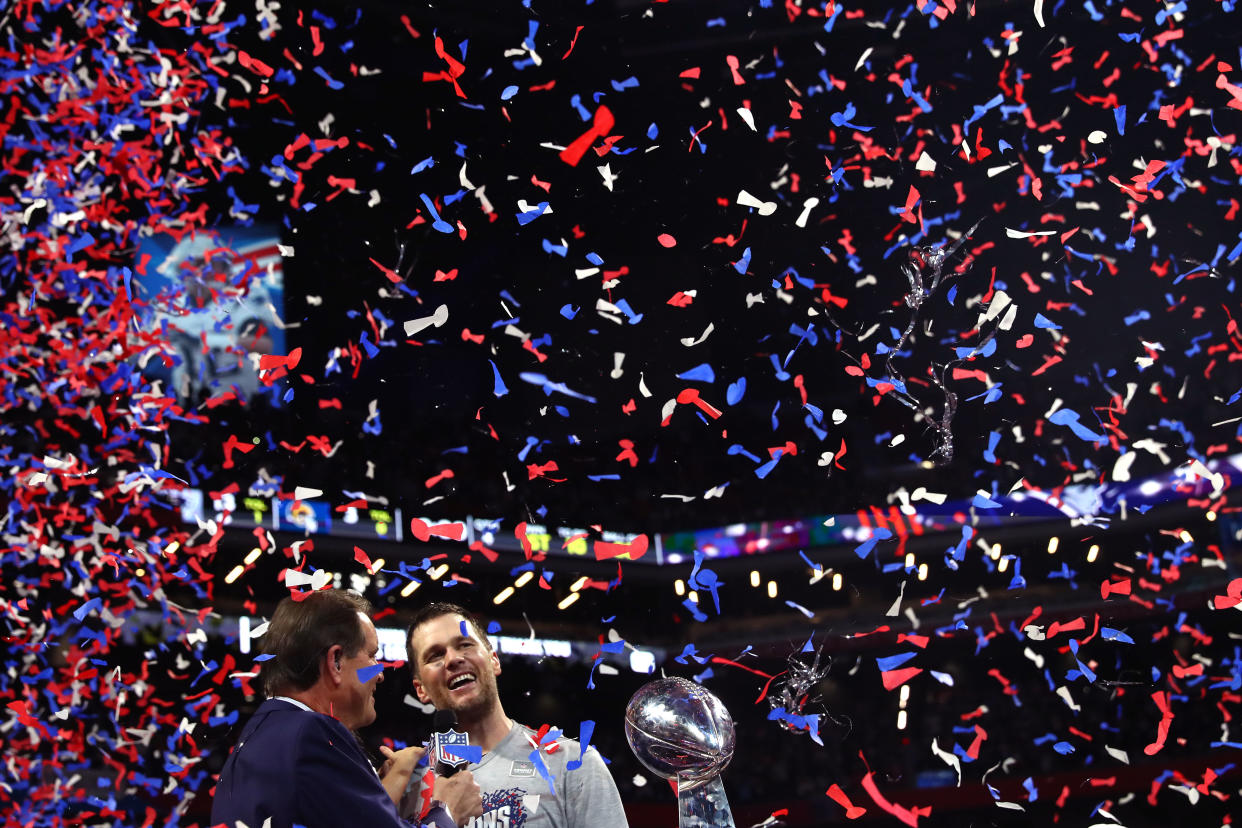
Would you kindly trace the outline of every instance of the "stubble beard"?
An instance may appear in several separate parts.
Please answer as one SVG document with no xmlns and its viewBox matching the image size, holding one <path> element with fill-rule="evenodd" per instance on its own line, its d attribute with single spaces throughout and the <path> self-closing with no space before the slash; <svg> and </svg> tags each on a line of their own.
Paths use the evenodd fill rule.
<svg viewBox="0 0 1242 828">
<path fill-rule="evenodd" d="M 499 703 L 497 687 L 494 676 L 487 675 L 485 679 L 481 677 L 477 680 L 480 685 L 479 692 L 473 699 L 467 700 L 458 705 L 451 705 L 451 709 L 457 714 L 459 723 L 464 724 L 479 722 L 486 718 L 496 707 Z"/>
</svg>

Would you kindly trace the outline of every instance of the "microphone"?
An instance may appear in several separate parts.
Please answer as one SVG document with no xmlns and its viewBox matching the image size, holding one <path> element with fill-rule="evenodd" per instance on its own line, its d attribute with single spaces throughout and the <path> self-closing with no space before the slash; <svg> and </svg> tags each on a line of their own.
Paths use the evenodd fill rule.
<svg viewBox="0 0 1242 828">
<path fill-rule="evenodd" d="M 437 709 L 433 715 L 432 723 L 431 754 L 436 774 L 443 777 L 449 777 L 468 765 L 469 760 L 460 754 L 460 749 L 469 745 L 468 735 L 456 730 L 457 716 L 453 710 Z M 457 752 L 450 752 L 450 748 L 456 748 Z"/>
</svg>

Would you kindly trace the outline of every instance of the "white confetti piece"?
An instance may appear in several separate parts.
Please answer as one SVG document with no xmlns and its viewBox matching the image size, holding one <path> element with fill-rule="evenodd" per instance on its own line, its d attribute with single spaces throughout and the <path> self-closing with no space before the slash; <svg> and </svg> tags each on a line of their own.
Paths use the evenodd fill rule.
<svg viewBox="0 0 1242 828">
<path fill-rule="evenodd" d="M 1016 314 L 1019 306 L 1015 303 L 1010 305 L 1009 309 L 997 327 L 1005 331 L 1011 330 L 1013 325 L 1016 320 Z"/>
<path fill-rule="evenodd" d="M 531 205 L 524 199 L 519 199 L 517 205 L 519 213 L 527 213 L 537 211 L 542 208 L 542 215 L 553 214 L 553 209 L 550 205 L 544 206 L 543 204 Z"/>
<path fill-rule="evenodd" d="M 1048 236 L 1055 235 L 1057 231 L 1053 230 L 1043 231 L 1022 231 L 1006 227 L 1006 234 L 1008 238 L 1017 239 L 1028 238 L 1038 236 Z"/>
<path fill-rule="evenodd" d="M 434 713 L 435 709 L 434 705 L 424 703 L 420 701 L 414 696 L 410 694 L 406 694 L 403 700 L 403 704 L 416 708 L 421 712 L 429 715 Z"/>
<path fill-rule="evenodd" d="M 751 110 L 745 107 L 741 107 L 737 109 L 737 113 L 752 131 L 757 131 Z"/>
<path fill-rule="evenodd" d="M 1105 745 L 1105 751 L 1112 757 L 1126 764 L 1130 764 L 1130 761 L 1127 752 L 1124 750 Z"/>
<path fill-rule="evenodd" d="M 934 755 L 956 771 L 959 787 L 961 783 L 961 766 L 959 757 L 954 754 L 940 748 L 936 739 L 933 739 L 931 747 Z"/>
<path fill-rule="evenodd" d="M 923 487 L 918 487 L 911 495 L 911 500 L 916 501 L 923 500 L 940 505 L 944 503 L 947 496 L 942 493 L 935 493 L 929 492 Z"/>
<path fill-rule="evenodd" d="M 1078 704 L 1075 703 L 1068 687 L 1063 685 L 1058 687 L 1056 691 L 1058 696 L 1060 696 L 1069 708 L 1075 713 L 1080 712 L 1081 708 Z"/>
<path fill-rule="evenodd" d="M 907 582 L 903 581 L 900 587 L 898 596 L 885 614 L 889 617 L 897 617 L 900 613 L 900 606 L 904 596 L 904 592 Z"/>
<path fill-rule="evenodd" d="M 704 331 L 698 338 L 690 337 L 680 339 L 681 345 L 688 347 L 697 346 L 707 339 L 714 330 L 714 323 L 709 323 Z"/>
<path fill-rule="evenodd" d="M 1101 130 L 1094 130 L 1088 134 L 1087 139 L 1088 143 L 1095 144 L 1102 144 L 1107 138 L 1107 133 Z"/>
<path fill-rule="evenodd" d="M 603 179 L 603 184 L 610 192 L 613 191 L 613 184 L 620 177 L 611 172 L 609 164 L 605 164 L 597 168 Z"/>
<path fill-rule="evenodd" d="M 916 169 L 920 171 L 929 172 L 935 171 L 937 167 L 937 162 L 924 150 L 916 162 Z"/>
<path fill-rule="evenodd" d="M 739 205 L 753 208 L 757 210 L 761 216 L 768 216 L 773 214 L 777 208 L 776 202 L 765 202 L 761 200 L 744 190 L 741 190 L 736 200 Z"/>
<path fill-rule="evenodd" d="M 1012 300 L 1004 290 L 997 290 L 994 295 L 992 300 L 987 309 L 981 317 L 979 322 L 975 327 L 981 327 L 983 323 L 992 321 L 1011 305 Z"/>
<path fill-rule="evenodd" d="M 447 320 L 449 314 L 447 304 L 441 304 L 431 316 L 406 321 L 404 324 L 404 331 L 407 336 L 412 336 L 425 329 L 432 326 L 439 327 L 443 325 Z"/>
<path fill-rule="evenodd" d="M 310 487 L 296 486 L 294 492 L 294 498 L 297 500 L 307 500 L 322 496 L 324 491 Z"/>
<path fill-rule="evenodd" d="M 795 223 L 799 228 L 805 228 L 807 224 L 811 210 L 818 205 L 819 201 L 818 197 L 811 197 L 804 202 L 803 209 Z"/>
<path fill-rule="evenodd" d="M 1112 476 L 1115 481 L 1122 482 L 1130 480 L 1130 468 L 1137 457 L 1137 452 L 1131 451 L 1120 456 L 1117 460 L 1113 467 Z"/>
</svg>

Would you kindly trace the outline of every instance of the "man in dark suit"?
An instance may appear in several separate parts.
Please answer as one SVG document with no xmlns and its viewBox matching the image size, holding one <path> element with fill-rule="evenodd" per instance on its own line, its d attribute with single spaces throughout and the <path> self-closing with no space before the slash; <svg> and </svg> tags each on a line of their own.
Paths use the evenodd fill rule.
<svg viewBox="0 0 1242 828">
<path fill-rule="evenodd" d="M 239 822 L 251 828 L 337 828 L 341 826 L 408 828 L 395 806 L 424 750 L 414 747 L 395 752 L 382 747 L 387 759 L 382 780 L 370 763 L 354 731 L 375 721 L 374 686 L 384 678 L 378 660 L 378 641 L 368 601 L 353 593 L 341 590 L 314 591 L 299 602 L 287 597 L 277 607 L 265 636 L 261 675 L 268 698 L 248 721 L 223 768 L 213 797 L 212 824 L 234 828 Z M 432 810 L 424 824 L 452 828 L 482 813 L 479 787 L 467 771 L 444 780 L 435 790 L 435 798 L 444 804 Z"/>
</svg>

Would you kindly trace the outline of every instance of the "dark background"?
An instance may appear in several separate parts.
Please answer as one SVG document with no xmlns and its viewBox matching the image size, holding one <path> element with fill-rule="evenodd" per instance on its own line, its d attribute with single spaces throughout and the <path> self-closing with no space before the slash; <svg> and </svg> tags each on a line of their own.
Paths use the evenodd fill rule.
<svg viewBox="0 0 1242 828">
<path fill-rule="evenodd" d="M 217 129 L 238 147 L 244 168 L 182 188 L 168 204 L 117 197 L 109 217 L 144 216 L 150 232 L 170 232 L 166 218 L 205 204 L 207 223 L 266 222 L 282 228 L 289 340 L 302 362 L 266 394 L 232 403 L 213 388 L 128 442 L 86 426 L 64 429 L 65 403 L 36 393 L 67 368 L 48 355 L 43 374 L 24 368 L 33 345 L 5 339 L 6 368 L 28 392 L 5 403 L 5 460 L 28 471 L 46 454 L 71 450 L 104 470 L 92 489 L 33 495 L 7 488 L 6 603 L 26 597 L 52 614 L 47 630 L 6 620 L 16 677 L 0 680 L 5 700 L 25 700 L 41 720 L 71 708 L 59 742 L 15 736 L 11 750 L 34 764 L 9 773 L 9 801 L 31 810 L 75 772 L 89 780 L 48 807 L 76 824 L 206 824 L 212 780 L 256 697 L 230 673 L 253 668 L 204 618 L 270 617 L 297 536 L 185 527 L 169 504 L 171 488 L 318 488 L 336 505 L 362 494 L 433 520 L 494 516 L 508 534 L 522 521 L 644 534 L 889 508 L 919 487 L 957 499 L 1110 484 L 1118 457 L 1135 451 L 1134 479 L 1236 452 L 1237 314 L 1238 113 L 1217 78 L 1237 79 L 1239 16 L 1223 2 L 1202 2 L 1158 21 L 1161 5 L 1046 3 L 1041 27 L 1027 2 L 960 2 L 942 21 L 903 4 L 838 6 L 728 2 L 320 3 L 280 9 L 280 31 L 266 38 L 248 6 L 225 9 L 226 32 L 161 23 L 158 7 L 139 6 L 133 38 L 150 50 L 120 57 L 144 99 L 159 69 L 149 57 L 234 56 L 206 70 L 180 137 Z M 1190 490 L 1145 514 L 1106 499 L 1092 515 L 981 531 L 956 570 L 948 563 L 960 530 L 884 542 L 864 558 L 847 545 L 708 562 L 723 583 L 719 613 L 700 589 L 700 622 L 672 588 L 693 566 L 535 557 L 536 580 L 498 607 L 491 600 L 531 560 L 515 551 L 488 558 L 450 543 L 362 544 L 389 572 L 364 588 L 391 627 L 432 597 L 470 605 L 510 634 L 595 642 L 609 631 L 666 655 L 656 669 L 702 680 L 736 718 L 739 750 L 723 779 L 741 826 L 785 808 L 791 826 L 846 822 L 825 791 L 835 783 L 878 824 L 897 824 L 860 787 L 867 770 L 891 801 L 934 809 L 919 825 L 1095 824 L 1107 810 L 1128 826 L 1220 823 L 1234 808 L 1239 660 L 1231 611 L 1209 608 L 1239 574 L 1235 495 Z M 500 685 L 509 715 L 576 734 L 589 719 L 635 825 L 672 825 L 673 797 L 631 757 L 620 726 L 626 700 L 650 677 L 620 668 L 587 689 L 590 661 L 507 657 Z M 47 339 L 55 319 L 86 318 L 71 340 L 81 355 L 95 354 L 111 320 L 78 311 L 84 288 L 47 288 L 42 318 L 21 302 L 45 264 L 32 249 L 49 213 L 36 209 L 22 231 L 31 244 L 4 260 L 5 326 Z M 56 96 L 18 77 L 56 27 L 106 51 L 116 27 L 55 4 L 8 17 L 10 90 L 34 101 Z M 799 702 L 821 717 L 822 746 L 770 719 L 763 677 L 710 657 L 779 675 L 809 639 L 830 669 Z M 15 188 L 34 187 L 34 161 L 82 154 L 81 125 L 19 118 L 5 141 Z M 424 739 L 428 718 L 404 705 L 409 670 L 391 664 L 367 744 Z M 88 550 L 84 575 L 37 552 L 52 536 L 68 544 L 95 519 L 122 527 L 121 571 Z M 1041 625 L 1077 619 L 1124 631 L 1133 646 L 1095 637 L 1079 652 L 1098 680 L 1070 679 L 1069 635 L 1030 640 L 1019 627 L 1039 608 Z M 615 116 L 615 150 L 568 166 L 556 153 L 588 127 L 572 97 L 589 112 L 602 102 Z M 898 730 L 899 690 L 884 691 L 874 660 L 916 649 L 906 728 Z M 360 576 L 353 540 L 315 537 L 309 567 Z M 129 699 L 114 716 L 117 687 L 94 677 L 83 701 L 68 701 L 83 657 L 120 671 Z M 94 595 L 130 623 L 95 648 L 96 617 L 71 625 L 72 611 Z M 960 785 L 929 745 L 968 747 L 979 724 L 988 735 Z M 164 448 L 169 481 L 134 498 L 117 487 Z M 1122 190 L 1152 160 L 1181 163 L 1139 201 Z M 664 426 L 660 406 L 689 386 L 724 413 L 713 420 L 682 404 Z M 110 301 L 126 304 L 117 269 L 133 265 L 130 237 L 105 256 Z M 125 552 L 154 538 L 184 549 L 138 573 Z M 976 323 L 1002 288 L 1019 307 L 1011 330 Z M 884 357 L 913 318 L 914 335 L 891 360 L 912 404 L 873 386 L 890 378 Z M 139 379 L 118 390 L 90 376 L 117 421 L 142 390 Z M 1148 758 L 1162 690 L 1176 712 L 1167 746 Z M 63 501 L 80 505 L 46 537 L 24 527 Z M 284 154 L 300 134 L 349 142 L 311 161 L 310 149 Z M 642 321 L 617 324 L 595 313 L 596 301 L 625 302 Z M 1055 406 L 1076 411 L 1097 442 L 1047 420 Z M 444 305 L 450 319 L 409 339 L 401 326 Z M 403 600 L 391 570 L 404 561 L 426 583 Z M 579 577 L 616 583 L 557 609 Z M 520 374 L 535 371 L 595 402 L 543 391 Z M 949 458 L 937 428 L 947 405 L 944 386 L 956 396 Z M 519 69 L 509 54 L 531 36 L 542 63 Z M 918 264 L 971 231 L 941 272 Z M 576 276 L 593 251 L 618 283 Z M 808 559 L 845 577 L 841 592 L 812 579 Z M 741 189 L 779 206 L 770 217 L 735 203 Z M 434 42 L 464 65 L 457 97 Z M 60 128 L 65 140 L 17 153 L 17 143 Z M 1132 579 L 1134 597 L 1101 597 L 1101 582 Z M 914 187 L 927 233 L 900 215 Z M 76 59 L 102 78 L 108 55 L 86 49 Z M 232 437 L 257 448 L 226 465 L 222 446 Z M 1000 572 L 976 541 L 1003 545 L 1009 569 Z M 119 746 L 128 726 L 156 728 L 146 743 Z M 777 599 L 748 585 L 752 569 L 780 586 Z M 765 478 L 735 445 L 762 460 L 786 452 Z M 277 70 L 268 80 L 235 57 L 243 52 Z M 519 199 L 553 211 L 519 224 Z M 110 174 L 119 181 L 142 165 L 116 156 Z M 423 193 L 455 232 L 432 229 Z M 301 175 L 301 194 L 274 174 L 281 164 Z M 311 436 L 340 447 L 329 457 L 300 444 Z M 820 199 L 804 229 L 793 224 L 808 197 Z M 991 341 L 996 351 L 967 358 L 953 350 Z M 931 570 L 925 582 L 902 563 L 907 552 Z M 267 553 L 224 582 L 258 542 Z M 707 363 L 713 383 L 677 377 Z M 730 406 L 725 389 L 744 377 L 746 394 Z M 924 149 L 938 162 L 933 174 L 915 168 Z M 930 636 L 925 650 L 898 638 L 904 632 Z M 1064 684 L 1082 709 L 1074 712 L 1054 691 Z M 363 430 L 373 400 L 383 429 Z M 708 662 L 675 660 L 688 643 Z M 596 168 L 606 162 L 617 179 L 610 192 Z M 735 112 L 746 102 L 755 117 L 753 133 Z M 676 292 L 697 292 L 686 308 L 668 304 Z M 1170 787 L 1205 785 L 1196 802 Z M 167 143 L 166 170 L 187 165 Z M 518 327 L 545 361 L 504 329 Z M 395 287 L 369 259 L 401 274 Z M 1005 228 L 1054 236 L 1012 239 Z M 1209 167 L 1208 137 L 1224 141 Z M 964 121 L 974 160 L 960 152 Z M 1135 444 L 1155 440 L 1170 460 Z M 618 459 L 627 439 L 639 462 Z"/>
</svg>

